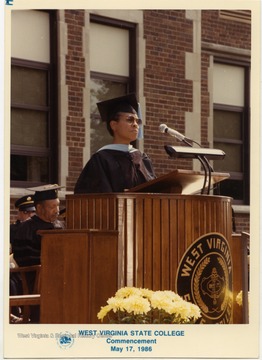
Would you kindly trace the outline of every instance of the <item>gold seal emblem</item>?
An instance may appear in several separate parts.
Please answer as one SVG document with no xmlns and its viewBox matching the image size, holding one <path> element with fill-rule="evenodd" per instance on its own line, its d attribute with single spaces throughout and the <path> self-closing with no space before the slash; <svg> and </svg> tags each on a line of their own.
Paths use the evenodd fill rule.
<svg viewBox="0 0 262 360">
<path fill-rule="evenodd" d="M 178 294 L 185 299 L 194 303 L 200 307 L 202 314 L 201 323 L 232 323 L 232 259 L 230 249 L 227 241 L 220 233 L 210 233 L 196 240 L 187 250 L 181 260 L 177 271 L 176 286 Z"/>
</svg>

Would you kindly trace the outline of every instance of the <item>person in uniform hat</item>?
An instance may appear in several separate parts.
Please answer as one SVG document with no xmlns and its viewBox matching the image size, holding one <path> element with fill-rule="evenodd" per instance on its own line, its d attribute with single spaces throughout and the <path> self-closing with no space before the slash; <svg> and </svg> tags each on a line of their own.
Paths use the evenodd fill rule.
<svg viewBox="0 0 262 360">
<path fill-rule="evenodd" d="M 15 237 L 16 232 L 21 223 L 31 218 L 35 213 L 34 199 L 32 195 L 27 195 L 20 198 L 15 202 L 15 206 L 17 210 L 17 218 L 16 222 L 10 225 L 10 267 L 16 267 L 17 265 L 13 258 L 12 249 L 12 244 Z M 10 273 L 10 295 L 18 295 L 22 294 L 22 285 L 21 278 L 19 273 Z M 20 318 L 21 312 L 21 307 L 13 307 L 11 317 L 12 315 L 12 322 L 18 322 L 22 319 Z"/>
<path fill-rule="evenodd" d="M 17 218 L 16 222 L 10 225 L 10 243 L 12 244 L 13 239 L 15 235 L 15 233 L 20 223 L 29 219 L 35 214 L 35 209 L 33 196 L 31 195 L 27 195 L 20 198 L 15 202 L 15 206 L 17 209 Z"/>
<path fill-rule="evenodd" d="M 34 203 L 36 211 L 36 214 L 26 221 L 20 224 L 15 235 L 12 246 L 13 248 L 13 256 L 18 266 L 29 266 L 41 264 L 41 237 L 37 232 L 40 230 L 48 230 L 64 228 L 63 224 L 58 220 L 59 212 L 59 204 L 58 191 L 61 187 L 55 184 L 53 185 L 47 185 L 31 189 L 35 191 L 34 198 Z M 39 322 L 39 308 L 35 306 L 32 306 L 31 315 L 31 322 Z M 33 289 L 34 281 L 34 274 L 29 273 L 27 279 L 30 293 Z"/>
<path fill-rule="evenodd" d="M 15 202 L 15 206 L 18 210 L 18 219 L 21 221 L 25 221 L 35 213 L 34 199 L 32 195 L 27 195 L 20 198 Z"/>
<path fill-rule="evenodd" d="M 151 160 L 148 156 L 132 146 L 131 143 L 137 139 L 140 126 L 142 122 L 138 115 L 138 103 L 134 93 L 124 96 L 101 102 L 97 104 L 102 120 L 106 122 L 107 129 L 113 138 L 112 144 L 102 147 L 92 156 L 83 169 L 77 181 L 74 189 L 74 193 L 98 193 L 121 192 L 153 179 L 156 177 Z"/>
</svg>

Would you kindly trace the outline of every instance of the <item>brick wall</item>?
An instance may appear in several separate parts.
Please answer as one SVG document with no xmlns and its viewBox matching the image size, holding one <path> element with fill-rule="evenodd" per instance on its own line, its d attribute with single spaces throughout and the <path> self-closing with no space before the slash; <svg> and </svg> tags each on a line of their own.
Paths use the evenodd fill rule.
<svg viewBox="0 0 262 360">
<path fill-rule="evenodd" d="M 193 52 L 193 22 L 185 18 L 185 10 L 153 10 L 144 12 L 144 35 L 146 42 L 146 64 L 144 80 L 144 94 L 146 98 L 146 125 L 144 131 L 145 136 L 144 145 L 145 150 L 153 161 L 157 175 L 160 175 L 177 168 L 186 169 L 192 169 L 192 162 L 188 160 L 174 160 L 168 158 L 163 148 L 165 143 L 180 145 L 176 140 L 160 134 L 158 128 L 160 123 L 165 123 L 183 133 L 185 132 L 185 112 L 192 112 L 192 81 L 185 80 L 185 52 Z M 202 11 L 201 17 L 202 41 L 244 49 L 251 49 L 251 38 L 250 25 L 243 22 L 219 19 L 219 11 L 214 10 Z M 208 84 L 208 71 L 210 55 L 202 52 L 201 57 L 201 144 L 205 147 L 209 147 L 208 138 L 208 117 L 210 116 Z"/>
<path fill-rule="evenodd" d="M 203 10 L 201 16 L 202 37 L 202 41 L 207 43 L 226 46 L 243 49 L 251 50 L 251 26 L 247 23 L 233 20 L 225 19 L 219 17 L 219 11 L 215 10 L 210 11 L 206 10 Z M 207 122 L 209 114 L 209 99 L 207 77 L 207 69 L 209 65 L 209 55 L 203 52 L 201 58 L 202 58 L 201 77 L 201 118 L 202 144 L 209 146 L 207 139 Z M 239 213 L 235 212 L 235 224 L 237 233 L 246 232 L 250 232 L 250 217 L 248 213 Z"/>
<path fill-rule="evenodd" d="M 17 199 L 11 199 L 10 204 L 10 223 L 12 223 L 16 221 L 16 217 L 17 211 L 14 205 L 14 204 Z"/>
<path fill-rule="evenodd" d="M 74 10 L 65 10 L 65 21 L 67 25 L 68 33 L 68 52 L 66 58 L 66 84 L 68 87 L 68 114 L 66 124 L 66 145 L 68 146 L 69 152 L 68 166 L 69 170 L 66 186 L 67 190 L 72 191 L 83 166 L 83 148 L 85 145 L 85 120 L 83 116 L 83 90 L 85 86 L 85 80 L 86 76 L 85 71 L 85 60 L 83 56 L 83 37 L 84 17 L 85 14 L 83 10 L 78 11 Z"/>
<path fill-rule="evenodd" d="M 146 124 L 144 132 L 145 136 L 144 145 L 145 150 L 151 158 L 154 164 L 157 175 L 163 174 L 177 168 L 184 169 L 190 169 L 192 166 L 192 162 L 179 160 L 169 159 L 163 147 L 166 144 L 175 144 L 176 140 L 169 137 L 159 132 L 159 124 L 165 123 L 183 133 L 185 129 L 184 119 L 186 111 L 192 111 L 192 81 L 185 80 L 185 52 L 192 52 L 192 21 L 185 19 L 185 11 L 152 11 L 144 11 L 144 35 L 146 42 L 146 64 L 144 80 L 144 94 L 146 98 Z"/>
<path fill-rule="evenodd" d="M 210 116 L 210 96 L 208 86 L 208 69 L 210 65 L 210 58 L 208 54 L 202 53 L 201 56 L 201 143 L 203 147 L 207 147 L 208 148 L 213 146 L 209 143 L 208 138 L 208 120 Z"/>
<path fill-rule="evenodd" d="M 239 214 L 235 214 L 235 221 L 236 233 L 246 232 L 249 233 L 250 231 L 250 219 L 249 214 L 243 214 L 237 213 Z"/>
<path fill-rule="evenodd" d="M 243 22 L 232 20 L 220 18 L 218 10 L 202 10 L 202 41 L 221 45 L 230 46 L 237 48 L 246 49 L 251 49 L 251 28 L 250 24 Z"/>
</svg>

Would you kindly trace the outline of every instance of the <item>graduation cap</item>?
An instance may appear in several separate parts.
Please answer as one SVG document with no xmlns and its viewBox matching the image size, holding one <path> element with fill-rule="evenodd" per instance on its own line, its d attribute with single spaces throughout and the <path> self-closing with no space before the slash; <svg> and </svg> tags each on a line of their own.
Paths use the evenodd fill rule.
<svg viewBox="0 0 262 360">
<path fill-rule="evenodd" d="M 117 114 L 117 113 L 121 112 L 130 113 L 138 112 L 138 103 L 135 94 L 130 94 L 116 98 L 111 99 L 97 103 L 97 105 L 102 121 L 108 123 L 112 120 L 114 120 Z"/>
<path fill-rule="evenodd" d="M 15 203 L 15 207 L 18 208 L 19 211 L 29 211 L 34 212 L 36 210 L 34 204 L 34 197 L 31 195 L 27 195 L 18 199 Z"/>
<path fill-rule="evenodd" d="M 47 184 L 49 185 L 40 186 L 32 188 L 28 188 L 28 190 L 35 191 L 34 197 L 34 201 L 37 202 L 39 201 L 50 200 L 58 198 L 58 190 L 62 188 L 63 187 L 56 184 Z"/>
</svg>

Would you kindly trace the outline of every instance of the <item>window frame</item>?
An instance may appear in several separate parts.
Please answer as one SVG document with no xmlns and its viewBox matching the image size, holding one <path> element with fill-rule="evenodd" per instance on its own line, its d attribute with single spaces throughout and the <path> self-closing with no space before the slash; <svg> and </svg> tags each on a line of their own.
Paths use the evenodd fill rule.
<svg viewBox="0 0 262 360">
<path fill-rule="evenodd" d="M 233 199 L 232 203 L 236 205 L 250 205 L 250 63 L 246 61 L 238 61 L 233 59 L 229 60 L 222 57 L 214 57 L 214 63 L 219 63 L 227 65 L 240 66 L 244 68 L 244 106 L 242 107 L 230 105 L 223 104 L 213 103 L 213 111 L 217 110 L 226 111 L 239 112 L 243 114 L 242 133 L 242 141 L 237 141 L 220 138 L 213 138 L 213 142 L 222 142 L 234 144 L 241 144 L 243 148 L 242 155 L 242 170 L 241 174 L 228 171 L 232 177 L 232 180 L 242 180 L 243 192 L 243 199 L 239 200 Z M 231 181 L 229 179 L 223 181 Z"/>
<path fill-rule="evenodd" d="M 136 84 L 137 86 L 136 77 L 136 63 L 137 55 L 136 36 L 137 24 L 119 19 L 110 18 L 90 13 L 90 24 L 91 22 L 107 26 L 111 26 L 114 27 L 128 30 L 129 36 L 129 74 L 127 82 L 128 82 L 129 86 L 127 90 L 130 92 L 136 92 Z M 119 76 L 94 72 L 90 71 L 90 76 L 94 75 L 98 76 L 98 74 L 102 75 L 107 76 L 107 80 L 119 81 L 122 78 Z"/>
<path fill-rule="evenodd" d="M 137 42 L 136 40 L 137 24 L 119 19 L 116 19 L 102 16 L 95 14 L 90 14 L 90 23 L 95 23 L 107 26 L 110 26 L 118 28 L 127 30 L 129 35 L 129 76 L 123 76 L 94 71 L 90 70 L 90 79 L 95 79 L 115 82 L 116 83 L 120 83 L 124 85 L 126 89 L 126 94 L 131 93 L 136 93 L 137 81 L 137 65 L 136 61 L 137 57 Z M 91 150 L 91 138 L 90 140 L 90 152 Z M 132 144 L 136 147 L 136 142 Z"/>
<path fill-rule="evenodd" d="M 56 183 L 58 178 L 58 103 L 57 99 L 58 95 L 58 91 L 57 56 L 57 11 L 47 11 L 49 14 L 50 38 L 50 62 L 46 63 L 17 58 L 11 58 L 11 66 L 24 67 L 29 69 L 42 70 L 47 71 L 47 105 L 45 106 L 30 105 L 20 104 L 12 102 L 12 96 L 10 107 L 17 109 L 22 109 L 38 111 L 43 111 L 47 113 L 48 129 L 47 128 L 48 144 L 47 148 L 41 148 L 30 146 L 10 144 L 10 160 L 12 155 L 41 156 L 46 157 L 47 155 L 49 159 L 48 176 L 48 183 Z M 10 183 L 11 187 L 23 188 L 41 185 L 46 183 L 41 182 L 18 180 L 11 180 L 11 172 L 10 174 Z"/>
</svg>

